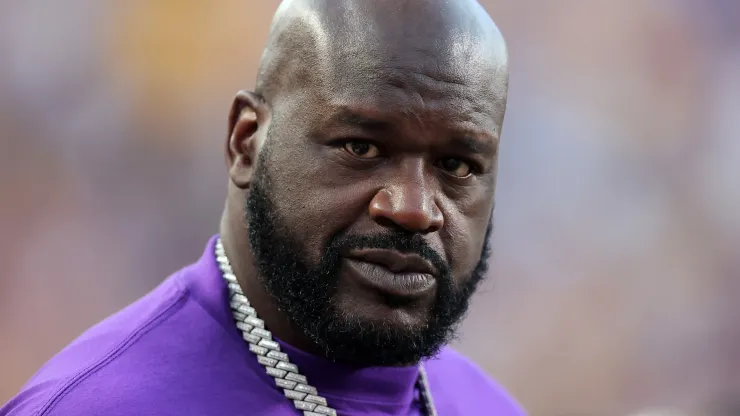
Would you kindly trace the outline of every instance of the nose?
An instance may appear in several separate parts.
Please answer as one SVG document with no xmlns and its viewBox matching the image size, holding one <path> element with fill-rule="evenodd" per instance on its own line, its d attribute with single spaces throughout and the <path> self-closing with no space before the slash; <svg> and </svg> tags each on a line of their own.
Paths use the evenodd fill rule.
<svg viewBox="0 0 740 416">
<path fill-rule="evenodd" d="M 444 216 L 434 200 L 433 192 L 416 180 L 411 183 L 405 184 L 401 183 L 385 187 L 377 192 L 371 201 L 369 208 L 370 217 L 377 223 L 384 226 L 392 225 L 413 233 L 430 233 L 440 230 L 444 224 Z"/>
</svg>

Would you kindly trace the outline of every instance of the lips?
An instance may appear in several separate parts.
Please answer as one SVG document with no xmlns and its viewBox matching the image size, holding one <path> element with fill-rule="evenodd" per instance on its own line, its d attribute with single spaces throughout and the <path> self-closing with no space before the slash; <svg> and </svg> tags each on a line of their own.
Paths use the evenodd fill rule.
<svg viewBox="0 0 740 416">
<path fill-rule="evenodd" d="M 409 274 L 430 275 L 436 278 L 439 272 L 431 263 L 417 254 L 409 253 L 402 253 L 394 250 L 376 249 L 363 249 L 359 250 L 354 250 L 349 253 L 347 257 L 354 260 L 381 266 L 391 272 L 397 274 Z"/>
<path fill-rule="evenodd" d="M 419 256 L 414 254 L 401 253 L 396 251 L 375 249 L 364 249 L 351 252 L 345 257 L 347 269 L 364 287 L 393 296 L 398 299 L 416 299 L 427 296 L 433 292 L 437 282 L 438 271 L 431 263 Z"/>
</svg>

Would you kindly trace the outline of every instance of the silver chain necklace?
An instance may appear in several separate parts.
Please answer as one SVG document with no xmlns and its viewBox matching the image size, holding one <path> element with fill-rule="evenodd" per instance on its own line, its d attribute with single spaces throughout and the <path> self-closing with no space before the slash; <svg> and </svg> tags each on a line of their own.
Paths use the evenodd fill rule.
<svg viewBox="0 0 740 416">
<path fill-rule="evenodd" d="M 243 339 L 248 343 L 250 351 L 256 355 L 258 361 L 275 381 L 277 387 L 282 389 L 286 398 L 292 401 L 296 409 L 303 411 L 304 416 L 337 415 L 336 411 L 328 405 L 326 398 L 318 394 L 317 389 L 309 384 L 305 376 L 301 375 L 296 365 L 290 362 L 288 355 L 281 351 L 280 345 L 274 340 L 270 331 L 266 329 L 264 321 L 257 317 L 256 312 L 251 306 L 236 279 L 220 238 L 218 238 L 215 247 L 215 256 L 223 277 L 228 286 L 230 294 L 230 305 L 236 325 L 241 331 Z M 427 416 L 437 416 L 424 367 L 419 365 L 419 377 L 416 384 Z"/>
</svg>

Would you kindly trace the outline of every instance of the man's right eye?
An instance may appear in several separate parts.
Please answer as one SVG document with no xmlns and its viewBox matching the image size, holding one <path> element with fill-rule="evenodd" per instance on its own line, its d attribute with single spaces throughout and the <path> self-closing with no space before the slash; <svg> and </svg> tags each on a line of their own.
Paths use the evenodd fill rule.
<svg viewBox="0 0 740 416">
<path fill-rule="evenodd" d="M 380 149 L 375 145 L 371 143 L 362 141 L 349 141 L 344 144 L 344 149 L 353 156 L 360 159 L 372 159 L 376 158 L 380 156 Z"/>
</svg>

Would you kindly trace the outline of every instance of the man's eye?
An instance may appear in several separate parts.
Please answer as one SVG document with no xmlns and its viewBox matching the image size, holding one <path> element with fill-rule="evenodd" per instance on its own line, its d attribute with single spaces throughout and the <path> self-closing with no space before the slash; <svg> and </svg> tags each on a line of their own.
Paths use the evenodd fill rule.
<svg viewBox="0 0 740 416">
<path fill-rule="evenodd" d="M 379 148 L 375 145 L 367 142 L 356 141 L 352 141 L 344 144 L 344 149 L 348 152 L 355 157 L 362 159 L 371 159 L 376 158 L 380 156 L 380 152 Z"/>
<path fill-rule="evenodd" d="M 468 176 L 472 173 L 472 169 L 469 164 L 459 159 L 453 158 L 443 159 L 440 163 L 440 167 L 447 172 L 452 175 L 456 177 L 464 178 Z"/>
</svg>

